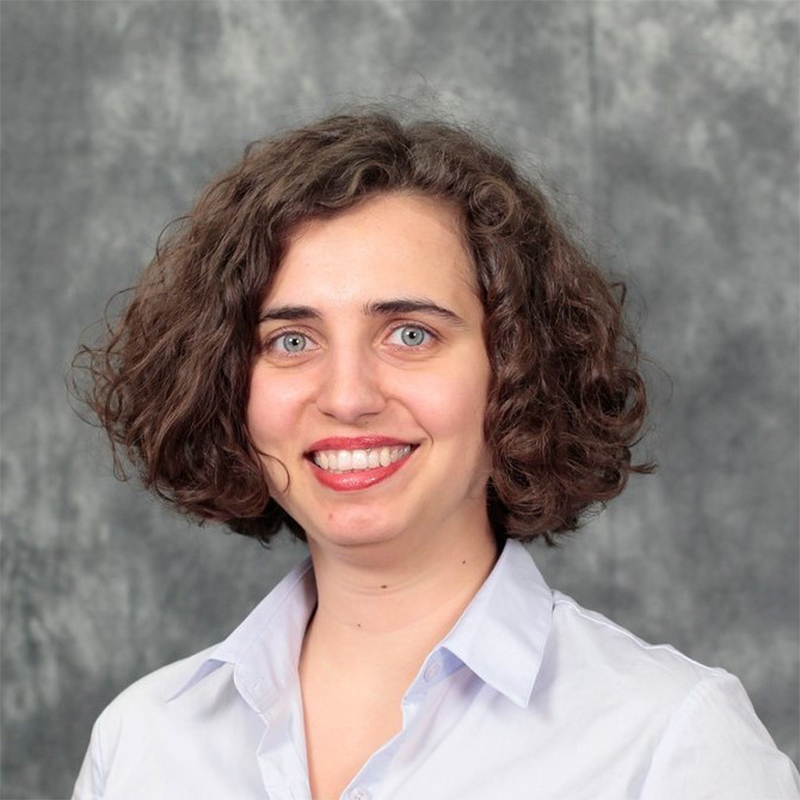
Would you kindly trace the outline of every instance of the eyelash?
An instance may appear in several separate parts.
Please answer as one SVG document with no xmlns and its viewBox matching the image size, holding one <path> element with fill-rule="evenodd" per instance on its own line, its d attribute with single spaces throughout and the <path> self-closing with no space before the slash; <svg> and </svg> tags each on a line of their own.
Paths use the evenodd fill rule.
<svg viewBox="0 0 800 800">
<path fill-rule="evenodd" d="M 291 334 L 298 334 L 313 341 L 312 337 L 300 330 L 291 328 L 277 332 L 264 342 L 264 351 L 267 352 L 271 350 L 276 342 Z M 401 323 L 392 328 L 389 333 L 389 336 L 404 328 L 415 328 L 424 332 L 429 338 L 435 342 L 440 341 L 440 336 L 426 326 L 418 323 Z M 281 351 L 279 355 L 291 358 L 298 357 L 305 354 L 306 351 L 301 351 L 294 353 L 287 351 Z M 401 348 L 408 350 L 424 350 L 426 346 L 426 341 L 422 345 L 416 346 L 406 346 Z"/>
</svg>

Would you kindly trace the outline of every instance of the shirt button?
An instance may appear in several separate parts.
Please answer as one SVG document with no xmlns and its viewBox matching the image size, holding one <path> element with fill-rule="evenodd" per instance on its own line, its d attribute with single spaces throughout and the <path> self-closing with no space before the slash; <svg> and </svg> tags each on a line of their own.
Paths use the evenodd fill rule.
<svg viewBox="0 0 800 800">
<path fill-rule="evenodd" d="M 349 800 L 369 800 L 369 794 L 368 790 L 362 787 L 354 787 L 349 794 Z"/>
<path fill-rule="evenodd" d="M 428 665 L 424 672 L 424 680 L 429 683 L 436 679 L 439 674 L 441 670 L 441 666 L 438 661 L 434 661 Z"/>
</svg>

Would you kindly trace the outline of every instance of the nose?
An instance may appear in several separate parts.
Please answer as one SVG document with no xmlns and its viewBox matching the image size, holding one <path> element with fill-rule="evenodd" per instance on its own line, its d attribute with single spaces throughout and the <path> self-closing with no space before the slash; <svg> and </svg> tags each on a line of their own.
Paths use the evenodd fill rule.
<svg viewBox="0 0 800 800">
<path fill-rule="evenodd" d="M 368 350 L 349 348 L 330 352 L 324 369 L 321 376 L 315 404 L 322 413 L 346 423 L 355 424 L 365 417 L 379 413 L 385 407 L 386 401 L 381 385 L 379 365 L 375 363 L 375 355 Z"/>
</svg>

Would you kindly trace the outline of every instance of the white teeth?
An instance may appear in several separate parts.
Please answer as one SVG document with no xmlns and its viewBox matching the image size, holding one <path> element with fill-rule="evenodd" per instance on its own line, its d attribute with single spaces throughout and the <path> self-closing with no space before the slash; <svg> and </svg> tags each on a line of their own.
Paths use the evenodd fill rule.
<svg viewBox="0 0 800 800">
<path fill-rule="evenodd" d="M 352 469 L 352 452 L 345 450 L 339 450 L 336 456 L 336 463 L 335 468 L 341 471 L 346 471 Z"/>
<path fill-rule="evenodd" d="M 406 456 L 412 450 L 410 445 L 386 447 L 364 450 L 358 450 L 318 451 L 313 454 L 313 461 L 320 468 L 334 472 L 357 471 L 376 468 L 380 466 L 384 467 Z"/>
</svg>

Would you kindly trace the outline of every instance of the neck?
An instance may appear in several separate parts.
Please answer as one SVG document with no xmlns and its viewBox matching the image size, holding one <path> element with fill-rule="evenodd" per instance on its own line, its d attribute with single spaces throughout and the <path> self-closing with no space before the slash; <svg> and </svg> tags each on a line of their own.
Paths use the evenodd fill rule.
<svg viewBox="0 0 800 800">
<path fill-rule="evenodd" d="M 469 534 L 422 537 L 415 547 L 395 552 L 404 543 L 378 548 L 368 548 L 366 552 L 340 551 L 309 542 L 317 582 L 318 606 L 307 631 L 303 656 L 313 653 L 333 669 L 360 670 L 367 674 L 394 669 L 410 680 L 428 653 L 454 625 L 493 568 L 498 555 L 496 542 L 487 522 Z"/>
</svg>

